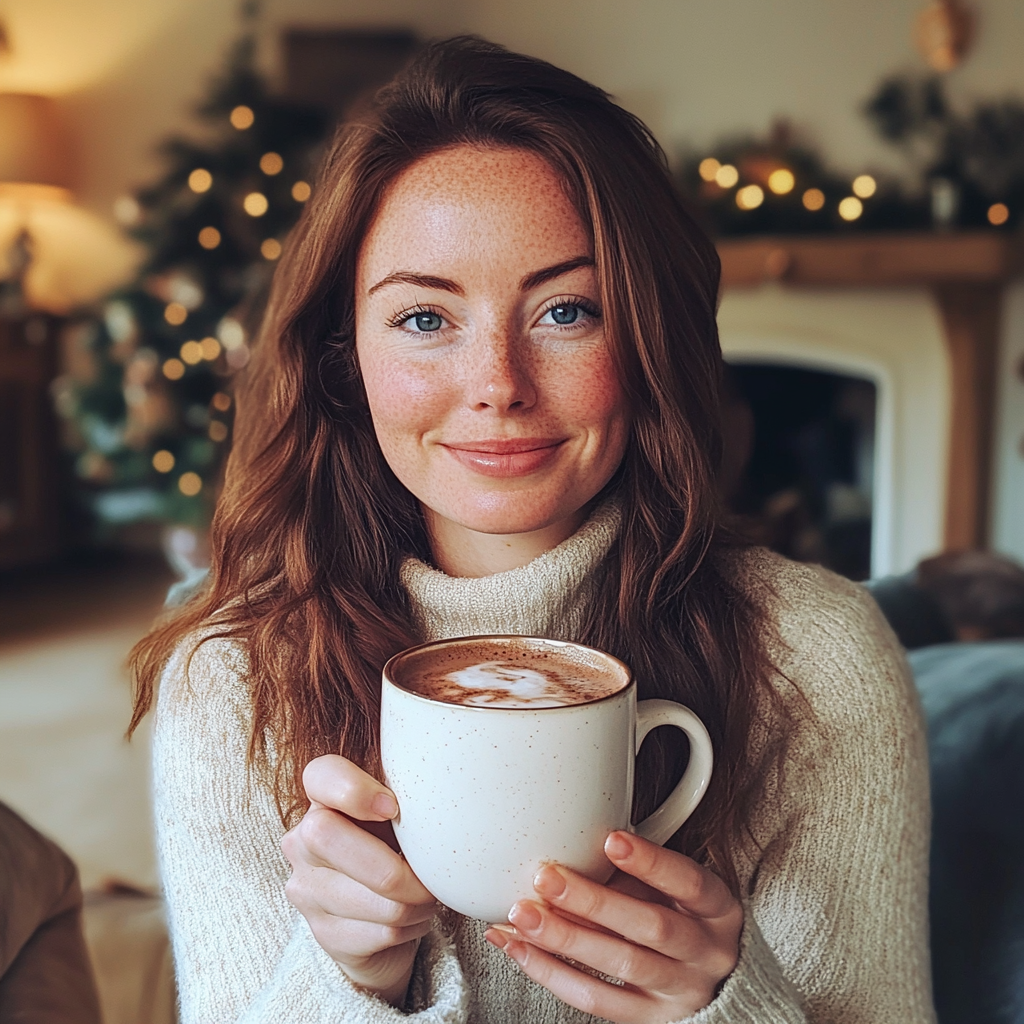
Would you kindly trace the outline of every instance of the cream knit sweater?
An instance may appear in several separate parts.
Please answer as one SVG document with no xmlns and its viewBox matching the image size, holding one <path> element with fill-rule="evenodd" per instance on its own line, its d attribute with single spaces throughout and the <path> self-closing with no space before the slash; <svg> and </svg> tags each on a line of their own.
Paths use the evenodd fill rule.
<svg viewBox="0 0 1024 1024">
<path fill-rule="evenodd" d="M 740 858 L 742 879 L 749 894 L 738 966 L 713 1003 L 690 1020 L 696 1024 L 927 1024 L 932 1018 L 926 937 L 927 785 L 925 746 L 919 710 L 900 649 L 864 590 L 819 568 L 805 567 L 762 552 L 744 556 L 740 568 L 750 588 L 771 589 L 784 647 L 774 652 L 778 669 L 800 688 L 809 705 L 792 740 L 782 784 L 752 822 L 762 853 Z M 155 803 L 158 843 L 180 990 L 182 1024 L 336 1024 L 340 1022 L 444 1024 L 579 1024 L 595 1019 L 570 1008 L 522 975 L 511 960 L 485 942 L 481 923 L 459 917 L 450 932 L 438 925 L 421 945 L 406 1013 L 356 989 L 314 939 L 305 921 L 283 896 L 289 868 L 278 847 L 283 831 L 271 793 L 244 769 L 249 722 L 244 649 L 228 641 L 201 644 L 186 677 L 186 644 L 168 664 L 161 686 L 155 730 Z M 619 516 L 607 506 L 594 515 L 575 536 L 525 567 L 482 579 L 454 579 L 411 559 L 402 570 L 426 639 L 481 633 L 517 633 L 572 638 L 588 598 L 593 573 L 614 539 Z"/>
</svg>

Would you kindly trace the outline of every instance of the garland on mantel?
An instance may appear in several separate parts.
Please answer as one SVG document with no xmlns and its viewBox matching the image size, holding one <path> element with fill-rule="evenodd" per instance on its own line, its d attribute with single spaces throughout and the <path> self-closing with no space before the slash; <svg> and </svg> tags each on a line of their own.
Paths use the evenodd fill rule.
<svg viewBox="0 0 1024 1024">
<path fill-rule="evenodd" d="M 948 101 L 940 78 L 896 77 L 885 79 L 863 109 L 883 139 L 903 150 L 911 173 L 903 179 L 864 172 L 854 175 L 837 173 L 811 146 L 801 144 L 785 122 L 777 124 L 768 138 L 742 137 L 724 141 L 706 153 L 686 153 L 677 172 L 681 186 L 704 214 L 709 229 L 716 235 L 797 234 L 849 231 L 989 228 L 1006 232 L 1021 223 L 1024 210 L 1024 103 L 1014 99 L 979 103 L 967 113 L 958 113 Z"/>
</svg>

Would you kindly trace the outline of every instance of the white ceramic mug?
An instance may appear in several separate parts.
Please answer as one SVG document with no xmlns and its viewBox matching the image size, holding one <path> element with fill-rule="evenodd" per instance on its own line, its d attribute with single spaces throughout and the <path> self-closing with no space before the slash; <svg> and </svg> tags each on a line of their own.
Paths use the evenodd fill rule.
<svg viewBox="0 0 1024 1024">
<path fill-rule="evenodd" d="M 614 872 L 602 849 L 610 831 L 626 829 L 659 844 L 664 843 L 696 808 L 710 781 L 713 758 L 710 738 L 699 718 L 683 705 L 665 700 L 636 701 L 636 686 L 629 669 L 620 660 L 595 649 L 548 639 L 517 636 L 492 636 L 440 641 L 409 649 L 391 659 L 383 671 L 381 749 L 385 780 L 396 796 L 400 810 L 393 827 L 405 858 L 422 883 L 440 902 L 462 914 L 494 923 L 505 921 L 514 902 L 535 896 L 531 880 L 543 864 L 556 861 L 602 883 Z M 483 707 L 443 702 L 417 694 L 410 685 L 418 671 L 428 668 L 432 654 L 456 644 L 479 644 L 482 640 L 533 647 L 608 671 L 615 691 L 597 700 L 556 707 L 532 708 Z M 646 734 L 659 725 L 677 726 L 689 737 L 690 759 L 683 777 L 662 805 L 636 827 L 630 825 L 636 755 Z"/>
</svg>

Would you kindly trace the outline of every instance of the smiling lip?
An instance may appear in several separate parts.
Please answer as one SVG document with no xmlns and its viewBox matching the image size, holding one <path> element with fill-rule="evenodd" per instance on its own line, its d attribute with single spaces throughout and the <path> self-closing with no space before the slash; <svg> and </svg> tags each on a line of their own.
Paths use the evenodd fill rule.
<svg viewBox="0 0 1024 1024">
<path fill-rule="evenodd" d="M 509 477 L 526 475 L 539 469 L 555 456 L 565 439 L 537 438 L 523 438 L 506 440 L 490 440 L 441 445 L 461 464 L 480 474 L 495 477 Z"/>
</svg>

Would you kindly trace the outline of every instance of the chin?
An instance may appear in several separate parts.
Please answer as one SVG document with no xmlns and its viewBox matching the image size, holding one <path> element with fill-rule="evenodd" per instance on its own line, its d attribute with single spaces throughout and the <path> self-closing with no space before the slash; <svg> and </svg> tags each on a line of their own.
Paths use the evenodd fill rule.
<svg viewBox="0 0 1024 1024">
<path fill-rule="evenodd" d="M 576 513 L 585 502 L 562 502 L 533 495 L 521 494 L 489 495 L 477 502 L 461 503 L 459 507 L 439 510 L 441 515 L 458 523 L 465 528 L 479 533 L 495 535 L 510 535 L 530 533 L 542 530 Z"/>
</svg>

